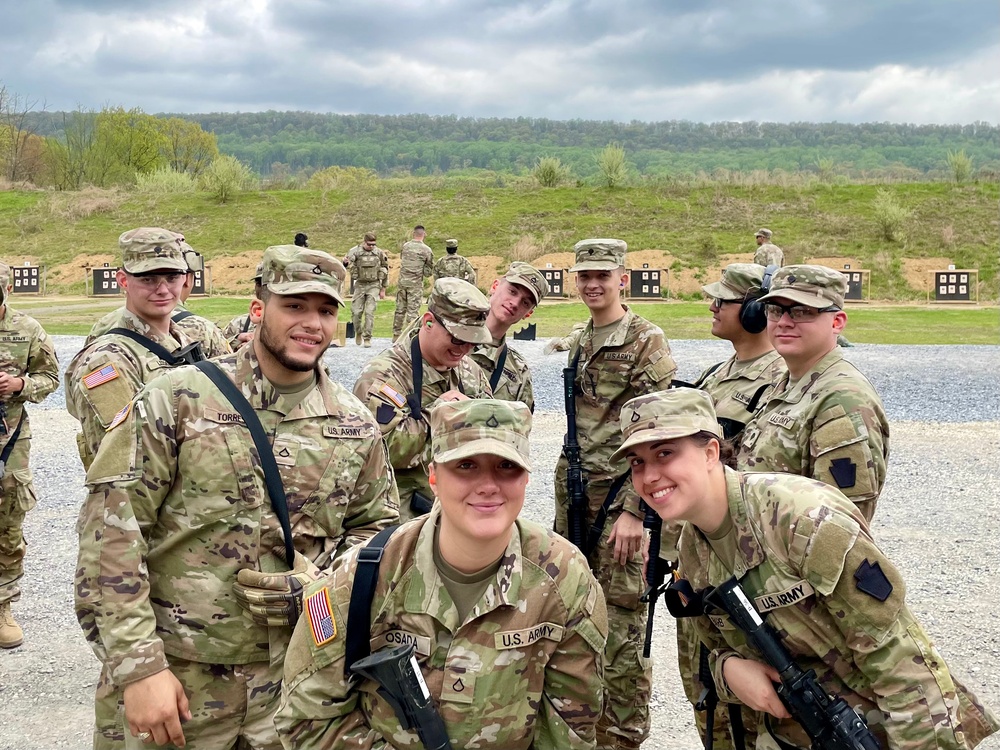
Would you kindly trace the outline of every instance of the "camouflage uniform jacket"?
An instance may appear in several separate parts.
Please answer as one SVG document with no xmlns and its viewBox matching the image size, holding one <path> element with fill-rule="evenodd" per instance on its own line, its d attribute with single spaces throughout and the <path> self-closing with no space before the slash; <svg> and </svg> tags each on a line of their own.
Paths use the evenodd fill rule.
<svg viewBox="0 0 1000 750">
<path fill-rule="evenodd" d="M 431 276 L 434 272 L 434 262 L 432 249 L 422 242 L 415 240 L 405 242 L 402 248 L 400 258 L 400 264 L 399 285 L 423 288 L 423 278 Z"/>
<path fill-rule="evenodd" d="M 717 415 L 744 424 L 750 421 L 752 414 L 747 410 L 750 403 L 762 386 L 770 386 L 777 382 L 787 371 L 784 361 L 774 350 L 748 361 L 738 361 L 735 354 L 724 362 L 705 371 L 695 383 L 712 397 Z M 764 389 L 757 401 L 757 408 L 762 408 L 767 402 L 768 389 Z"/>
<path fill-rule="evenodd" d="M 386 287 L 388 279 L 388 257 L 383 249 L 376 247 L 370 250 L 360 246 L 354 246 L 348 252 L 344 259 L 344 264 L 355 283 L 368 284 L 377 284 L 382 290 Z"/>
<path fill-rule="evenodd" d="M 141 387 L 171 366 L 139 344 L 119 335 L 105 334 L 78 352 L 68 366 L 64 375 L 67 411 L 81 423 L 82 433 L 77 436 L 78 449 L 85 469 L 89 468 L 107 428 L 119 411 L 129 403 Z M 194 338 L 171 321 L 168 336 L 157 333 L 138 316 L 126 310 L 121 313 L 120 326 L 137 332 L 163 346 L 169 351 L 175 351 L 194 342 Z"/>
<path fill-rule="evenodd" d="M 856 367 L 845 359 L 838 348 L 834 348 L 809 371 L 793 383 L 787 374 L 775 385 L 766 404 L 745 429 L 737 463 L 739 469 L 748 471 L 785 472 L 814 478 L 837 488 L 859 506 L 863 515 L 870 520 L 885 480 L 889 446 L 889 425 L 881 400 L 872 385 Z"/>
<path fill-rule="evenodd" d="M 782 636 L 785 644 L 802 670 L 814 669 L 822 685 L 857 709 L 886 749 L 917 750 L 971 748 L 998 728 L 997 720 L 950 673 L 946 664 L 905 603 L 905 585 L 899 573 L 872 540 L 867 522 L 857 508 L 833 487 L 802 477 L 777 474 L 754 474 L 726 470 L 727 495 L 733 528 L 722 540 L 709 542 L 693 524 L 685 524 L 681 539 L 680 572 L 697 589 L 721 584 L 735 574 L 758 610 Z M 737 703 L 722 676 L 722 666 L 730 654 L 761 661 L 723 611 L 710 609 L 696 621 L 703 640 L 713 650 L 710 660 L 721 699 Z M 796 721 L 771 719 L 776 732 L 796 747 L 810 747 L 808 739 Z"/>
<path fill-rule="evenodd" d="M 430 460 L 430 430 L 429 411 L 440 395 L 457 388 L 470 398 L 484 398 L 492 396 L 487 376 L 477 364 L 466 355 L 456 369 L 440 372 L 424 362 L 420 415 L 413 415 L 405 400 L 413 388 L 413 369 L 411 355 L 411 340 L 419 334 L 419 326 L 414 326 L 391 347 L 379 353 L 366 364 L 354 386 L 354 395 L 368 406 L 385 438 L 391 463 L 395 472 L 404 516 L 414 490 L 419 490 L 428 498 L 433 497 L 427 477 Z"/>
<path fill-rule="evenodd" d="M 242 346 L 245 342 L 241 342 L 237 337 L 242 333 L 255 331 L 256 327 L 250 320 L 249 312 L 235 317 L 222 330 L 223 335 L 226 339 L 232 351 L 235 351 Z"/>
<path fill-rule="evenodd" d="M 0 450 L 5 446 L 23 414 L 23 420 L 19 440 L 30 440 L 32 435 L 27 411 L 23 408 L 26 402 L 39 403 L 58 388 L 59 380 L 58 376 L 59 366 L 52 341 L 43 328 L 35 319 L 8 306 L 0 319 L 0 370 L 12 376 L 24 378 L 24 386 L 22 390 L 5 398 L 7 435 L 0 436 Z M 27 470 L 27 463 L 23 466 L 8 465 L 5 471 L 10 474 Z M 21 484 L 27 484 L 31 478 L 26 478 Z M 11 457 L 16 456 L 20 451 L 13 451 Z"/>
<path fill-rule="evenodd" d="M 383 556 L 372 608 L 371 651 L 405 642 L 416 643 L 416 657 L 429 690 L 448 729 L 452 747 L 549 750 L 595 748 L 595 731 L 602 699 L 602 659 L 608 628 L 604 598 L 581 554 L 565 540 L 534 522 L 518 519 L 494 581 L 462 623 L 433 559 L 434 532 L 440 513 L 437 506 L 428 515 L 402 526 L 389 541 Z M 403 730 L 390 706 L 367 681 L 354 686 L 344 676 L 346 620 L 357 561 L 358 548 L 349 553 L 331 576 L 307 589 L 307 594 L 329 600 L 335 635 L 318 646 L 308 614 L 301 617 L 286 657 L 282 701 L 274 721 L 285 747 L 313 750 L 332 748 L 412 748 L 420 745 L 415 733 Z"/>
<path fill-rule="evenodd" d="M 231 353 L 232 349 L 223 331 L 214 323 L 198 315 L 192 314 L 174 323 L 188 335 L 191 340 L 201 342 L 203 352 L 206 358 L 211 358 Z M 84 345 L 89 346 L 100 336 L 117 327 L 129 327 L 123 324 L 123 316 L 127 312 L 124 306 L 105 315 L 92 326 Z M 179 303 L 171 315 L 175 315 L 180 312 L 188 312 L 183 304 Z"/>
<path fill-rule="evenodd" d="M 449 277 L 455 277 L 460 278 L 470 283 L 475 284 L 477 279 L 477 275 L 475 270 L 471 263 L 463 256 L 456 254 L 454 255 L 448 254 L 437 260 L 434 265 L 434 273 L 435 279 L 439 279 Z"/>
<path fill-rule="evenodd" d="M 233 664 L 269 661 L 269 637 L 283 648 L 292 631 L 254 625 L 242 612 L 230 589 L 242 568 L 274 572 L 288 569 L 270 550 L 283 547 L 280 525 L 274 514 L 255 447 L 236 410 L 198 369 L 188 366 L 170 370 L 147 385 L 110 429 L 87 475 L 88 495 L 79 518 L 80 548 L 76 579 L 76 612 L 89 643 L 119 688 L 168 667 L 167 655 L 198 662 Z M 272 442 L 286 496 L 295 548 L 324 571 L 343 553 L 397 520 L 397 501 L 382 441 L 368 411 L 319 368 L 317 385 L 286 414 L 285 400 L 263 376 L 251 346 L 216 361 L 250 401 Z"/>
<path fill-rule="evenodd" d="M 779 267 L 784 266 L 784 254 L 781 248 L 771 243 L 765 243 L 757 247 L 754 257 L 753 263 L 764 266 L 775 265 Z"/>
<path fill-rule="evenodd" d="M 590 482 L 608 481 L 620 476 L 629 468 L 625 458 L 612 465 L 609 458 L 621 444 L 620 412 L 623 405 L 634 396 L 667 389 L 676 370 L 668 342 L 660 328 L 626 308 L 626 313 L 602 346 L 595 352 L 592 347 L 593 321 L 589 321 L 586 326 L 572 341 L 567 362 L 572 363 L 578 349 L 582 346 L 575 382 L 577 425 L 582 467 Z M 624 509 L 641 518 L 638 498 L 628 482 L 619 496 L 625 498 Z M 557 482 L 556 491 L 557 502 L 565 503 L 566 487 Z M 556 471 L 565 471 L 566 457 L 560 456 Z M 597 498 L 598 507 L 604 498 Z M 614 507 L 623 507 L 617 500 Z"/>
<path fill-rule="evenodd" d="M 530 371 L 525 357 L 510 346 L 506 340 L 502 340 L 499 346 L 478 345 L 469 356 L 485 371 L 488 380 L 492 378 L 497 368 L 502 350 L 506 349 L 507 355 L 504 367 L 493 393 L 494 398 L 510 401 L 519 401 L 526 404 L 534 413 L 534 399 Z"/>
</svg>

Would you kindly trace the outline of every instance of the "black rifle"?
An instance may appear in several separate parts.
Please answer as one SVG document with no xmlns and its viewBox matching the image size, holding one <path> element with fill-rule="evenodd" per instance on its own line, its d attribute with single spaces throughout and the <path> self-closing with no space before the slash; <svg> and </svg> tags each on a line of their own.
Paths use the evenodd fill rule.
<svg viewBox="0 0 1000 750">
<path fill-rule="evenodd" d="M 672 565 L 660 558 L 662 523 L 660 516 L 647 504 L 643 501 L 644 514 L 643 527 L 650 531 L 650 537 L 648 551 L 648 560 L 645 573 L 647 586 L 639 600 L 648 604 L 646 630 L 643 651 L 644 658 L 650 658 L 654 618 L 657 601 L 666 590 L 671 577 Z"/>
<path fill-rule="evenodd" d="M 410 507 L 415 516 L 420 516 L 428 514 L 433 509 L 433 498 L 428 497 L 419 491 L 414 491 L 410 500 Z"/>
<path fill-rule="evenodd" d="M 572 366 L 563 369 L 564 394 L 567 428 L 563 444 L 563 453 L 567 461 L 567 488 L 568 504 L 567 513 L 568 539 L 586 554 L 587 538 L 587 526 L 586 521 L 588 509 L 585 480 L 583 475 L 580 446 L 578 440 L 576 419 L 575 384 L 577 356 Z"/>
<path fill-rule="evenodd" d="M 451 750 L 451 745 L 444 722 L 437 710 L 433 699 L 430 695 L 414 655 L 415 647 L 412 643 L 382 650 L 356 661 L 350 667 L 350 672 L 371 680 L 378 685 L 378 692 L 392 707 L 400 723 L 405 729 L 415 731 L 426 750 Z"/>
<path fill-rule="evenodd" d="M 780 681 L 776 686 L 777 693 L 793 718 L 798 722 L 810 737 L 813 750 L 881 750 L 881 745 L 860 716 L 840 697 L 831 696 L 820 685 L 814 670 L 803 670 L 796 664 L 776 631 L 762 618 L 741 587 L 738 580 L 734 577 L 723 583 L 706 596 L 705 603 L 720 608 L 729 615 L 734 625 L 744 633 L 748 641 L 779 674 Z M 764 725 L 770 730 L 767 713 Z"/>
</svg>

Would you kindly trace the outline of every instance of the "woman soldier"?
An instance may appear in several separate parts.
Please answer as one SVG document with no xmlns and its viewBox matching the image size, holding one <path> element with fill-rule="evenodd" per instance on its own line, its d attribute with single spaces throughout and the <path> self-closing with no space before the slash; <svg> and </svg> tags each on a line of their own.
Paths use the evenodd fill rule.
<svg viewBox="0 0 1000 750">
<path fill-rule="evenodd" d="M 433 462 L 428 476 L 437 500 L 430 514 L 398 527 L 385 546 L 372 606 L 364 624 L 373 654 L 387 646 L 413 643 L 421 674 L 442 718 L 453 748 L 595 748 L 595 730 L 602 706 L 601 658 L 607 637 L 607 617 L 604 598 L 585 560 L 572 544 L 534 522 L 519 519 L 530 469 L 528 443 L 532 414 L 523 403 L 484 399 L 439 403 L 431 412 Z M 282 702 L 275 722 L 285 747 L 298 749 L 420 747 L 415 733 L 403 729 L 391 705 L 377 692 L 374 682 L 350 675 L 345 653 L 349 603 L 358 568 L 359 547 L 349 553 L 335 572 L 306 591 L 304 614 L 295 629 L 286 659 Z"/>
<path fill-rule="evenodd" d="M 780 636 L 800 668 L 815 670 L 823 689 L 842 698 L 863 717 L 883 748 L 907 750 L 972 748 L 999 727 L 997 721 L 954 676 L 904 602 L 905 587 L 898 571 L 874 543 L 864 517 L 837 489 L 811 479 L 785 474 L 736 472 L 724 465 L 729 457 L 710 397 L 700 390 L 678 389 L 637 397 L 622 407 L 623 443 L 617 456 L 628 456 L 637 493 L 664 521 L 685 522 L 680 541 L 679 572 L 698 591 L 717 586 L 736 576 L 750 601 Z M 793 720 L 775 691 L 776 671 L 764 663 L 724 612 L 710 608 L 697 620 L 701 636 L 712 652 L 713 675 L 722 701 L 742 703 L 773 718 L 758 722 L 757 748 L 806 748 L 812 745 L 800 726 Z"/>
</svg>

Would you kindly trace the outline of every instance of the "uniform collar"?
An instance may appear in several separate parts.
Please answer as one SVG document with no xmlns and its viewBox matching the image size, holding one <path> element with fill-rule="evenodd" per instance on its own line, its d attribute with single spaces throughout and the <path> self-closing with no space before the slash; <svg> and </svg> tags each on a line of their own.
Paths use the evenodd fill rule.
<svg viewBox="0 0 1000 750">
<path fill-rule="evenodd" d="M 630 330 L 632 323 L 637 316 L 627 305 L 623 305 L 625 310 L 625 314 L 617 323 L 615 328 L 602 345 L 602 347 L 613 348 L 622 346 L 636 339 L 637 333 Z M 587 342 L 591 339 L 594 329 L 593 317 L 588 322 L 582 335 L 581 342 Z"/>
<path fill-rule="evenodd" d="M 339 406 L 333 392 L 333 386 L 322 364 L 317 369 L 317 381 L 313 389 L 302 399 L 294 398 L 297 403 L 291 411 L 286 413 L 282 406 L 283 394 L 279 393 L 263 374 L 252 343 L 238 349 L 234 355 L 235 371 L 234 381 L 254 408 L 278 411 L 287 417 L 294 418 L 322 417 L 340 415 L 344 411 Z"/>
<path fill-rule="evenodd" d="M 816 364 L 793 383 L 790 373 L 786 373 L 778 383 L 772 395 L 779 397 L 784 401 L 790 403 L 797 403 L 810 391 L 816 381 L 829 369 L 844 359 L 839 347 L 835 347 L 822 358 Z"/>
</svg>

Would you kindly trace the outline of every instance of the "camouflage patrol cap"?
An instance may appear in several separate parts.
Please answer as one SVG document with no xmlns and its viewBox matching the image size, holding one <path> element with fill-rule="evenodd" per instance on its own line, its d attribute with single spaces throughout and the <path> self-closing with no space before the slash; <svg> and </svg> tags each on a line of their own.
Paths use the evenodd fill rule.
<svg viewBox="0 0 1000 750">
<path fill-rule="evenodd" d="M 702 286 L 704 293 L 713 298 L 732 301 L 745 299 L 750 292 L 761 289 L 765 268 L 757 264 L 748 263 L 728 264 L 723 272 L 721 280 Z"/>
<path fill-rule="evenodd" d="M 263 270 L 263 262 L 259 262 L 256 267 L 254 277 L 253 275 L 252 280 L 256 282 L 260 282 L 262 278 Z"/>
<path fill-rule="evenodd" d="M 485 324 L 490 303 L 483 293 L 471 283 L 455 277 L 447 277 L 436 280 L 432 289 L 428 306 L 428 310 L 437 316 L 447 330 L 456 338 L 469 343 L 493 345 L 493 338 Z"/>
<path fill-rule="evenodd" d="M 766 228 L 761 228 L 755 233 L 755 237 L 763 237 L 768 240 L 770 240 L 772 236 L 772 231 Z"/>
<path fill-rule="evenodd" d="M 430 411 L 432 457 L 435 463 L 446 463 L 481 454 L 503 457 L 530 471 L 529 440 L 532 417 L 530 409 L 523 403 L 492 399 L 470 399 L 458 401 L 437 403 Z"/>
<path fill-rule="evenodd" d="M 722 440 L 723 432 L 718 422 L 711 395 L 699 389 L 680 387 L 648 394 L 631 399 L 622 407 L 620 419 L 624 441 L 611 457 L 609 462 L 614 463 L 623 458 L 633 446 L 656 441 L 670 440 L 689 436 L 705 430 Z"/>
<path fill-rule="evenodd" d="M 447 239 L 445 243 L 446 248 L 458 248 L 459 244 L 457 239 Z"/>
<path fill-rule="evenodd" d="M 587 239 L 579 242 L 574 246 L 575 260 L 575 265 L 568 270 L 573 273 L 588 270 L 614 270 L 624 265 L 627 246 L 626 241 L 615 239 Z"/>
<path fill-rule="evenodd" d="M 847 290 L 847 277 L 840 271 L 817 265 L 793 265 L 783 267 L 776 271 L 771 282 L 769 293 L 759 299 L 763 301 L 779 298 L 784 298 L 796 303 L 820 309 L 831 306 L 843 308 L 845 295 Z"/>
<path fill-rule="evenodd" d="M 549 286 L 545 278 L 536 268 L 525 262 L 515 261 L 509 267 L 504 277 L 509 282 L 526 288 L 532 293 L 536 306 L 549 292 Z"/>
<path fill-rule="evenodd" d="M 165 229 L 153 227 L 142 227 L 125 232 L 119 236 L 119 246 L 122 252 L 122 265 L 125 271 L 131 274 L 177 271 L 187 273 L 188 269 L 181 245 L 184 236 Z"/>
<path fill-rule="evenodd" d="M 341 262 L 324 252 L 292 245 L 280 245 L 267 248 L 263 257 L 261 283 L 272 293 L 282 295 L 317 293 L 326 295 L 342 306 L 341 285 L 346 273 Z"/>
<path fill-rule="evenodd" d="M 204 259 L 199 253 L 182 238 L 180 242 L 183 256 L 189 273 L 204 272 Z"/>
</svg>

